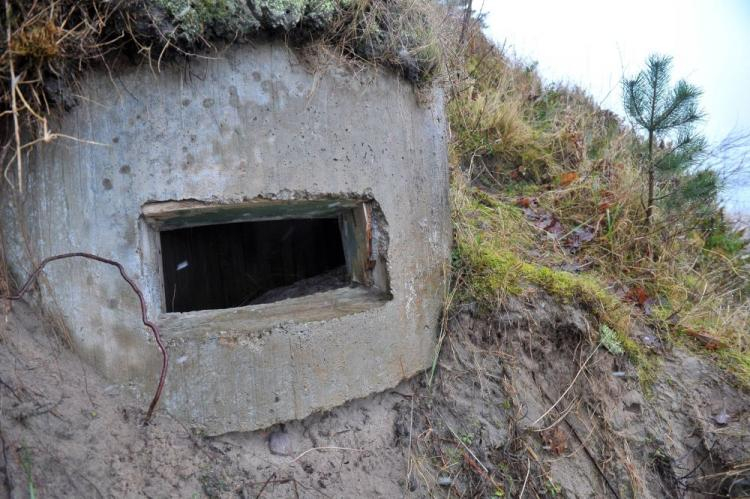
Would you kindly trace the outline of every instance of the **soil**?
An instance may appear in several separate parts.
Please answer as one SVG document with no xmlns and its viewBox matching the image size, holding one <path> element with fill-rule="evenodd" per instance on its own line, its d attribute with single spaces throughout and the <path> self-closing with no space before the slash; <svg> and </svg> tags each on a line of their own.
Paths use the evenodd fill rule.
<svg viewBox="0 0 750 499">
<path fill-rule="evenodd" d="M 504 307 L 489 317 L 465 305 L 451 317 L 441 359 L 441 375 L 437 377 L 429 406 L 415 432 L 430 428 L 430 434 L 420 441 L 421 454 L 437 456 L 441 466 L 434 466 L 428 483 L 448 483 L 456 495 L 518 497 L 522 491 L 529 496 L 602 497 L 742 497 L 750 494 L 750 396 L 706 358 L 677 348 L 669 349 L 645 327 L 636 332 L 636 340 L 653 347 L 653 359 L 659 364 L 655 382 L 644 390 L 632 365 L 624 357 L 613 355 L 591 338 L 596 337 L 591 317 L 575 306 L 560 306 L 542 292 L 532 292 L 523 299 L 506 299 Z"/>
<path fill-rule="evenodd" d="M 353 284 L 348 278 L 346 266 L 342 266 L 337 268 L 309 278 L 303 279 L 289 285 L 269 290 L 248 303 L 252 305 L 269 303 L 286 299 L 289 299 L 344 287 Z"/>
<path fill-rule="evenodd" d="M 196 434 L 161 409 L 148 427 L 142 424 L 144 409 L 124 387 L 109 384 L 75 356 L 28 305 L 15 302 L 0 333 L 0 497 L 487 497 L 492 495 L 510 497 L 739 497 L 750 492 L 750 397 L 705 358 L 678 349 L 654 351 L 661 364 L 655 382 L 645 394 L 629 362 L 596 346 L 590 316 L 576 307 L 559 305 L 543 293 L 533 292 L 521 299 L 507 299 L 503 308 L 490 315 L 470 305 L 460 306 L 450 317 L 436 370 L 406 381 L 393 390 L 348 403 L 341 407 L 263 431 L 208 437 Z"/>
</svg>

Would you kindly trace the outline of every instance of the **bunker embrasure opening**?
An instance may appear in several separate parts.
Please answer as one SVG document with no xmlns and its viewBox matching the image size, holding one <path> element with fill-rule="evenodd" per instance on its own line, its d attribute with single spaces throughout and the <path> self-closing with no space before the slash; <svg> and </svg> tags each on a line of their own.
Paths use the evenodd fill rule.
<svg viewBox="0 0 750 499">
<path fill-rule="evenodd" d="M 338 218 L 296 219 L 234 223 L 194 227 L 160 232 L 167 313 L 238 307 L 296 297 L 345 286 L 350 282 L 344 256 Z"/>
<path fill-rule="evenodd" d="M 373 258 L 373 224 L 371 203 L 351 200 L 275 201 L 262 200 L 238 205 L 213 205 L 192 201 L 153 203 L 144 206 L 143 214 L 158 236 L 162 274 L 164 311 L 168 313 L 223 309 L 268 303 L 356 285 L 371 286 L 385 292 L 388 283 L 373 273 L 377 263 Z"/>
</svg>

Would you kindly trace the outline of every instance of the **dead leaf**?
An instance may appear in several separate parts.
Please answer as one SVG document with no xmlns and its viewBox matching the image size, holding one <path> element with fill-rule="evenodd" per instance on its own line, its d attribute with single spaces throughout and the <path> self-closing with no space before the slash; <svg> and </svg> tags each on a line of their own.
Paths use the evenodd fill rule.
<svg viewBox="0 0 750 499">
<path fill-rule="evenodd" d="M 533 206 L 536 206 L 537 202 L 536 198 L 523 196 L 519 197 L 516 201 L 516 205 L 523 208 L 529 208 Z"/>
<path fill-rule="evenodd" d="M 547 232 L 556 238 L 565 233 L 565 229 L 561 222 L 550 212 L 538 209 L 538 204 L 536 198 L 521 197 L 516 202 L 521 208 L 525 216 L 534 226 Z"/>
<path fill-rule="evenodd" d="M 583 244 L 594 239 L 595 234 L 593 228 L 582 226 L 573 230 L 565 240 L 565 246 L 573 253 L 577 252 Z"/>
<path fill-rule="evenodd" d="M 552 453 L 556 455 L 561 455 L 567 448 L 567 435 L 558 425 L 553 428 L 545 431 L 541 433 L 542 440 L 546 448 Z"/>
<path fill-rule="evenodd" d="M 514 180 L 518 180 L 522 179 L 526 177 L 526 169 L 523 164 L 519 165 L 515 168 L 516 169 L 511 170 L 509 174 L 512 179 Z"/>
<path fill-rule="evenodd" d="M 560 266 L 560 270 L 561 270 L 572 273 L 580 273 L 582 269 L 582 266 L 576 263 L 569 262 L 565 262 Z"/>
<path fill-rule="evenodd" d="M 642 307 L 650 300 L 650 297 L 644 288 L 640 286 L 634 286 L 629 289 L 625 296 L 626 300 L 637 304 Z"/>
<path fill-rule="evenodd" d="M 548 215 L 541 220 L 540 227 L 547 232 L 556 237 L 558 237 L 563 234 L 564 230 L 563 226 L 557 218 L 551 215 Z"/>
<path fill-rule="evenodd" d="M 567 186 L 573 182 L 578 179 L 578 173 L 576 172 L 566 172 L 561 175 L 560 180 L 560 186 L 563 187 Z"/>
<path fill-rule="evenodd" d="M 688 327 L 681 327 L 682 331 L 687 335 L 695 339 L 700 343 L 708 350 L 716 351 L 727 346 L 724 341 L 704 331 L 698 331 Z"/>
</svg>

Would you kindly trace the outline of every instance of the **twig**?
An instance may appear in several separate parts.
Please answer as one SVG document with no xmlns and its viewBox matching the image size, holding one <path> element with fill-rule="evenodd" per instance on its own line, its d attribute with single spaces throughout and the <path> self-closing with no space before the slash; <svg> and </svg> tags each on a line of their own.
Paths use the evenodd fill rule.
<svg viewBox="0 0 750 499">
<path fill-rule="evenodd" d="M 620 499 L 620 496 L 617 491 L 614 487 L 610 482 L 607 476 L 602 468 L 582 439 L 580 437 L 574 427 L 565 418 L 564 421 L 570 430 L 573 435 L 579 443 L 590 460 L 594 465 L 601 477 L 604 479 L 605 483 L 616 499 Z"/>
<path fill-rule="evenodd" d="M 75 472 L 79 477 L 90 485 L 96 492 L 98 496 L 98 497 L 102 498 L 106 497 L 104 495 L 94 482 L 88 478 L 82 473 L 79 471 L 75 470 Z"/>
<path fill-rule="evenodd" d="M 43 269 L 49 263 L 59 260 L 70 258 L 79 257 L 96 261 L 115 267 L 119 270 L 120 274 L 138 297 L 140 304 L 142 323 L 151 330 L 162 356 L 162 367 L 156 391 L 149 406 L 144 420 L 144 424 L 148 423 L 159 400 L 164 386 L 168 365 L 168 354 L 161 339 L 159 329 L 157 325 L 148 319 L 147 306 L 143 295 L 140 289 L 137 285 L 127 274 L 123 266 L 119 262 L 98 256 L 90 253 L 82 252 L 74 252 L 56 255 L 46 258 L 42 261 L 30 275 L 18 292 L 14 295 L 1 297 L 10 301 L 16 301 L 22 298 L 36 280 Z"/>
<path fill-rule="evenodd" d="M 259 499 L 270 481 L 274 479 L 276 476 L 276 472 L 273 472 L 269 477 L 263 484 L 261 488 L 256 496 L 256 499 Z"/>
<path fill-rule="evenodd" d="M 16 96 L 18 80 L 15 74 L 13 54 L 11 48 L 12 37 L 11 22 L 11 9 L 9 1 L 5 0 L 5 10 L 7 26 L 7 45 L 10 77 L 11 105 L 13 117 L 16 148 L 16 157 L 19 193 L 23 193 L 22 172 L 21 146 L 20 127 L 18 117 L 18 109 Z"/>
<path fill-rule="evenodd" d="M 314 487 L 307 487 L 298 481 L 292 476 L 283 478 L 268 479 L 262 482 L 244 482 L 242 487 L 240 490 L 242 497 L 246 497 L 245 486 L 254 486 L 264 484 L 285 484 L 289 483 L 293 484 L 295 497 L 298 499 L 299 495 L 298 486 L 306 490 L 313 490 L 323 497 L 331 497 L 324 493 L 319 489 Z M 261 496 L 257 495 L 256 499 Z"/>
<path fill-rule="evenodd" d="M 575 403 L 579 399 L 575 399 L 562 413 L 560 417 L 552 423 L 546 427 L 538 429 L 532 429 L 532 431 L 540 433 L 544 432 L 553 428 L 566 417 L 571 410 L 575 407 Z"/>
<path fill-rule="evenodd" d="M 452 434 L 458 443 L 465 449 L 488 476 L 489 476 L 489 471 L 481 462 L 472 451 L 458 436 L 448 424 L 445 418 L 438 412 L 444 423 L 448 429 Z"/>
<path fill-rule="evenodd" d="M 677 481 L 681 482 L 687 479 L 697 471 L 708 458 L 712 456 L 712 451 L 716 444 L 716 440 L 707 451 L 703 458 L 687 473 L 680 477 L 676 477 Z"/>
<path fill-rule="evenodd" d="M 61 404 L 64 398 L 64 395 L 61 395 L 60 399 L 55 403 L 44 405 L 46 406 L 39 405 L 33 410 L 29 412 L 20 414 L 15 417 L 20 421 L 23 421 L 30 418 L 50 413 L 61 419 L 60 417 L 56 415 L 54 409 Z"/>
<path fill-rule="evenodd" d="M 92 406 L 96 409 L 97 405 L 94 401 L 89 391 L 88 387 L 87 376 L 85 368 L 83 362 L 79 362 L 81 369 L 82 369 L 84 385 L 84 390 Z"/>
<path fill-rule="evenodd" d="M 589 360 L 593 357 L 594 353 L 599 349 L 600 343 L 597 343 L 596 347 L 592 351 L 583 363 L 575 376 L 567 388 L 562 394 L 552 405 L 549 409 L 530 425 L 535 426 L 549 414 L 562 400 L 573 387 L 578 378 L 583 371 Z"/>
<path fill-rule="evenodd" d="M 1 385 L 7 388 L 16 399 L 20 402 L 22 402 L 21 398 L 14 387 L 6 382 L 1 378 L 0 379 L 0 385 Z"/>
<path fill-rule="evenodd" d="M 408 488 L 409 481 L 411 477 L 412 465 L 412 438 L 413 426 L 414 404 L 414 395 L 412 395 L 411 400 L 410 423 L 409 433 L 408 452 L 408 461 L 406 482 Z"/>
<path fill-rule="evenodd" d="M 616 499 L 620 499 L 620 496 L 609 480 L 603 469 L 578 434 L 574 427 L 567 419 L 567 414 L 566 417 L 562 420 L 567 426 L 581 447 L 604 481 L 607 487 Z M 540 387 L 540 391 L 544 397 L 551 401 L 551 399 L 544 389 Z"/>
<path fill-rule="evenodd" d="M 440 334 L 436 345 L 427 385 L 431 387 L 434 377 L 442 345 L 446 337 L 448 330 L 448 321 L 449 311 L 458 287 L 457 286 L 449 290 L 449 283 L 446 282 L 444 285 L 447 291 L 444 301 L 440 330 Z M 461 278 L 461 273 L 460 271 L 456 273 L 455 278 L 458 282 Z M 446 276 L 450 274 L 450 269 L 444 268 L 443 271 Z"/>
<path fill-rule="evenodd" d="M 369 452 L 365 449 L 351 448 L 344 447 L 328 446 L 322 447 L 315 447 L 307 450 L 303 452 L 299 455 L 286 464 L 292 464 L 301 458 L 305 455 L 313 451 L 332 450 L 350 451 L 359 452 Z"/>
<path fill-rule="evenodd" d="M 523 485 L 518 497 L 520 499 L 522 499 L 528 480 L 530 473 L 530 460 L 527 456 L 527 470 Z"/>
</svg>

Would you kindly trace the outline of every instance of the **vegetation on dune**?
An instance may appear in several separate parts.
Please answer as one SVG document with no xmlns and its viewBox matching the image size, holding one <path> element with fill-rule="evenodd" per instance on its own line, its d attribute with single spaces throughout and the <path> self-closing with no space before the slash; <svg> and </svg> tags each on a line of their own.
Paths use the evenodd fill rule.
<svg viewBox="0 0 750 499">
<path fill-rule="evenodd" d="M 745 238 L 726 220 L 717 197 L 725 174 L 709 167 L 710 148 L 697 131 L 700 91 L 684 82 L 670 85 L 670 58 L 653 56 L 641 73 L 622 82 L 629 122 L 601 108 L 580 88 L 544 83 L 533 65 L 509 56 L 482 34 L 481 20 L 471 16 L 472 0 L 151 0 L 7 0 L 0 16 L 7 36 L 0 40 L 0 95 L 4 132 L 0 150 L 6 181 L 23 186 L 22 152 L 35 144 L 61 138 L 48 128 L 47 116 L 75 104 L 74 80 L 85 66 L 118 59 L 148 63 L 157 73 L 165 62 L 254 37 L 281 37 L 296 47 L 314 45 L 353 64 L 374 64 L 391 68 L 418 87 L 438 80 L 445 84 L 450 135 L 453 222 L 452 285 L 447 295 L 443 328 L 429 377 L 425 431 L 418 432 L 420 393 L 411 394 L 409 408 L 392 425 L 409 438 L 409 488 L 422 460 L 434 466 L 435 484 L 453 493 L 459 480 L 476 481 L 483 496 L 534 493 L 556 496 L 563 493 L 534 449 L 546 448 L 557 463 L 586 454 L 616 496 L 606 476 L 627 475 L 634 497 L 643 489 L 634 465 L 657 466 L 660 477 L 687 482 L 705 460 L 715 478 L 740 469 L 714 459 L 711 446 L 692 471 L 679 468 L 649 427 L 642 442 L 615 426 L 606 398 L 593 384 L 614 379 L 635 398 L 636 419 L 645 420 L 639 393 L 631 388 L 628 360 L 634 365 L 645 393 L 659 375 L 659 358 L 675 345 L 709 357 L 750 390 L 750 270 Z M 509 302 L 524 311 L 538 311 L 554 300 L 566 304 L 539 328 L 494 320 Z M 515 376 L 526 369 L 547 411 L 531 423 L 517 393 L 532 390 Z M 560 326 L 559 318 L 571 311 L 591 328 Z M 544 361 L 523 366 L 516 354 L 526 348 Z M 728 415 L 725 408 L 711 418 L 724 433 Z M 481 400 L 473 413 L 460 404 L 474 397 Z M 566 427 L 578 444 L 566 451 Z M 454 416 L 462 424 L 458 434 L 448 425 Z M 686 391 L 698 389 L 695 379 L 684 382 Z M 667 414 L 690 417 L 681 406 Z M 712 377 L 704 388 L 711 392 L 719 383 Z M 513 346 L 513 335 L 523 338 L 523 346 Z M 580 439 L 575 428 L 587 426 L 591 423 Z M 28 471 L 29 494 L 33 495 L 32 476 Z M 547 395 L 545 385 L 562 395 Z M 571 414 L 583 424 L 570 424 Z"/>
<path fill-rule="evenodd" d="M 614 353 L 625 353 L 638 369 L 643 383 L 647 386 L 652 379 L 653 366 L 643 347 L 629 336 L 631 319 L 628 306 L 602 284 L 607 280 L 602 276 L 591 273 L 575 274 L 537 262 L 533 254 L 537 245 L 533 229 L 519 208 L 503 202 L 493 196 L 474 188 L 460 188 L 454 183 L 453 203 L 454 213 L 455 246 L 453 256 L 453 268 L 457 283 L 459 301 L 476 301 L 487 310 L 494 310 L 507 295 L 520 295 L 525 293 L 530 285 L 543 289 L 564 303 L 572 303 L 583 307 L 601 322 L 601 330 L 609 332 L 607 348 Z"/>
<path fill-rule="evenodd" d="M 588 274 L 574 274 L 529 261 L 522 256 L 532 251 L 534 238 L 529 226 L 519 208 L 498 201 L 480 191 L 475 190 L 460 201 L 454 199 L 456 230 L 455 264 L 467 278 L 464 291 L 469 298 L 479 299 L 482 303 L 492 306 L 502 299 L 502 293 L 517 294 L 523 293 L 523 284 L 533 284 L 568 302 L 577 302 L 587 307 L 603 322 L 618 330 L 625 331 L 629 330 L 629 318 L 622 303 L 610 292 L 601 285 L 599 280 Z M 525 245 L 523 253 L 519 249 L 519 245 Z"/>
<path fill-rule="evenodd" d="M 448 60 L 452 82 L 448 109 L 452 135 L 450 154 L 454 169 L 455 268 L 457 295 L 493 307 L 506 295 L 522 293 L 526 283 L 538 286 L 562 300 L 579 302 L 615 334 L 632 360 L 649 367 L 652 348 L 631 334 L 631 319 L 650 325 L 662 344 L 680 343 L 708 354 L 750 388 L 750 303 L 747 299 L 749 269 L 742 234 L 734 230 L 723 214 L 718 198 L 722 175 L 707 166 L 708 147 L 694 127 L 703 116 L 698 107 L 699 90 L 682 81 L 669 87 L 670 58 L 653 56 L 642 73 L 623 83 L 625 105 L 633 120 L 633 125 L 601 108 L 579 88 L 544 84 L 533 66 L 511 58 L 485 37 L 478 22 L 469 25 L 465 43 L 452 42 Z"/>
</svg>

